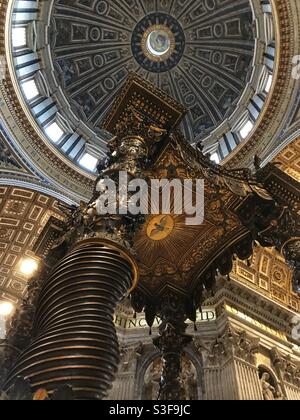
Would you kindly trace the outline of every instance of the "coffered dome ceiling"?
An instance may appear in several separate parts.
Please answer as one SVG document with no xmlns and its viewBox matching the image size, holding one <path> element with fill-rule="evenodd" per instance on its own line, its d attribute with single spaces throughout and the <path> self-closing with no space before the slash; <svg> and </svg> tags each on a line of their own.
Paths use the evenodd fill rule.
<svg viewBox="0 0 300 420">
<path fill-rule="evenodd" d="M 218 163 L 240 166 L 248 166 L 258 148 L 263 149 L 280 131 L 280 125 L 285 123 L 280 117 L 292 104 L 294 82 L 291 78 L 291 64 L 296 42 L 291 16 L 292 10 L 284 0 L 122 0 L 54 0 L 50 2 L 10 0 L 0 4 L 0 10 L 5 19 L 5 28 L 0 25 L 0 52 L 6 55 L 8 71 L 4 83 L 0 83 L 0 99 L 4 100 L 0 113 L 7 126 L 2 129 L 10 136 L 10 145 L 29 162 L 34 172 L 47 181 L 77 199 L 88 197 L 92 188 L 97 162 L 107 153 L 106 145 L 111 136 L 101 128 L 102 122 L 128 74 L 133 71 L 157 85 L 187 108 L 188 112 L 181 128 L 190 145 L 201 141 L 205 152 Z"/>
<path fill-rule="evenodd" d="M 248 0 L 233 1 L 229 0 L 187 0 L 168 1 L 134 0 L 98 1 L 92 0 L 80 1 L 56 0 L 52 11 L 51 26 L 51 59 L 54 63 L 55 75 L 74 114 L 83 121 L 93 130 L 99 128 L 112 100 L 129 71 L 134 71 L 153 82 L 189 109 L 188 117 L 184 125 L 185 136 L 192 143 L 197 139 L 220 125 L 232 112 L 243 95 L 247 83 L 250 79 L 253 71 L 255 30 L 254 17 Z"/>
</svg>

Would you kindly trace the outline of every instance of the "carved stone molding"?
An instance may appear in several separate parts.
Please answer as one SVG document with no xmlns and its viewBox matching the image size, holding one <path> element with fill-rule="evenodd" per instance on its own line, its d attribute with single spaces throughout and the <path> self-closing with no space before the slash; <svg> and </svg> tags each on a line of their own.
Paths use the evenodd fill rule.
<svg viewBox="0 0 300 420">
<path fill-rule="evenodd" d="M 237 358 L 254 366 L 256 362 L 256 354 L 258 353 L 260 340 L 257 338 L 252 337 L 244 331 L 237 331 L 228 326 L 227 326 L 224 333 L 211 343 L 209 351 L 206 355 L 206 367 L 213 366 L 218 366 L 222 367 L 230 358 Z"/>
<path fill-rule="evenodd" d="M 138 363 L 139 358 L 143 355 L 144 351 L 144 346 L 142 342 L 138 343 L 133 346 L 123 345 L 120 350 L 120 355 L 119 374 L 122 374 L 135 373 L 137 363 Z"/>
<path fill-rule="evenodd" d="M 280 330 L 286 331 L 289 327 L 291 320 L 296 313 L 287 308 L 278 307 L 277 303 L 270 299 L 266 299 L 265 296 L 256 291 L 254 292 L 253 290 L 237 280 L 236 276 L 232 276 L 231 281 L 224 278 L 218 279 L 218 288 L 213 297 L 208 298 L 204 303 L 208 305 L 217 305 L 216 309 L 219 316 L 226 311 L 225 306 L 226 303 L 231 304 L 238 309 L 248 314 L 260 322 L 266 322 L 273 328 Z"/>
<path fill-rule="evenodd" d="M 16 158 L 10 149 L 7 145 L 1 134 L 0 135 L 0 168 L 1 172 L 5 171 L 22 172 L 22 173 L 26 172 L 20 163 Z"/>
<path fill-rule="evenodd" d="M 300 363 L 293 360 L 290 355 L 286 356 L 282 355 L 275 347 L 271 352 L 271 356 L 272 362 L 281 375 L 283 380 L 288 383 L 300 388 Z"/>
</svg>

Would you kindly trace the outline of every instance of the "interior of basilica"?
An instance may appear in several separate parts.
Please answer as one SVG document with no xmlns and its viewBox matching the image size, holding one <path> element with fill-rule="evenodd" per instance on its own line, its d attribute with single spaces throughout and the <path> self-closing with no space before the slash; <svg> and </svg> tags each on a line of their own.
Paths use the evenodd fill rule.
<svg viewBox="0 0 300 420">
<path fill-rule="evenodd" d="M 84 400 L 129 401 L 300 400 L 300 4 L 297 0 L 0 0 L 0 400 Z"/>
</svg>

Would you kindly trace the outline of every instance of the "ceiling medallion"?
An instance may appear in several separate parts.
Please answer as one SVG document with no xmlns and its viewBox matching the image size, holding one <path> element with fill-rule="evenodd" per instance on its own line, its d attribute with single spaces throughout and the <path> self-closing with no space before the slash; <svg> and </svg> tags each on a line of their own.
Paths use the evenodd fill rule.
<svg viewBox="0 0 300 420">
<path fill-rule="evenodd" d="M 183 8 L 178 6 L 178 1 L 165 1 L 141 0 L 133 2 L 87 0 L 83 1 L 55 0 L 51 2 L 42 2 L 43 11 L 39 12 L 39 1 L 33 14 L 28 1 L 20 3 L 15 1 L 17 21 L 12 18 L 12 29 L 6 40 L 11 42 L 11 62 L 16 67 L 10 69 L 13 85 L 9 88 L 10 94 L 16 89 L 13 99 L 26 111 L 26 115 L 21 112 L 23 125 L 27 121 L 23 139 L 28 147 L 40 148 L 40 135 L 43 139 L 43 147 L 47 149 L 49 141 L 53 150 L 50 166 L 60 173 L 60 154 L 64 154 L 68 160 L 64 160 L 69 168 L 73 168 L 73 163 L 90 171 L 96 167 L 96 158 L 100 159 L 107 152 L 106 144 L 110 137 L 106 131 L 101 129 L 109 107 L 129 73 L 135 72 L 181 103 L 188 110 L 187 115 L 180 127 L 187 141 L 193 145 L 205 139 L 204 152 L 209 151 L 216 162 L 225 158 L 231 158 L 233 149 L 237 148 L 254 122 L 247 119 L 252 102 L 259 106 L 250 119 L 260 118 L 259 111 L 267 97 L 266 86 L 272 87 L 273 77 L 262 56 L 269 48 L 263 35 L 270 31 L 257 31 L 257 25 L 262 29 L 263 23 L 260 19 L 271 25 L 272 16 L 269 12 L 256 14 L 249 0 L 242 0 L 238 2 L 197 0 L 189 1 Z M 39 48 L 36 53 L 31 45 L 32 29 L 35 16 L 51 16 L 47 32 L 42 18 L 35 23 L 40 29 Z M 13 33 L 26 33 L 26 48 L 12 43 Z M 43 121 L 49 114 L 50 103 L 54 113 L 46 126 Z M 239 119 L 244 119 L 248 121 L 241 136 Z M 22 70 L 28 72 L 26 77 L 22 76 L 17 62 L 23 61 Z M 34 113 L 37 105 L 43 104 L 43 108 L 38 116 Z M 37 62 L 28 62 L 29 52 L 35 55 Z M 266 48 L 255 49 L 255 43 L 259 40 Z M 30 12 L 23 23 L 25 3 Z M 260 74 L 268 77 L 264 86 Z M 26 132 L 30 129 L 33 133 L 26 137 Z M 233 132 L 228 132 L 228 127 L 234 127 Z M 86 179 L 80 168 L 79 175 Z M 39 82 L 43 74 L 43 87 Z M 52 86 L 61 86 L 53 91 Z M 46 157 L 43 148 L 41 156 Z M 41 67 L 42 62 L 49 64 Z"/>
<path fill-rule="evenodd" d="M 147 227 L 147 234 L 150 239 L 154 241 L 160 241 L 165 239 L 173 232 L 175 225 L 175 223 L 173 217 L 169 215 L 158 215 L 150 220 Z"/>
<path fill-rule="evenodd" d="M 157 73 L 169 71 L 177 65 L 183 56 L 185 48 L 185 34 L 179 22 L 174 18 L 168 14 L 156 12 L 146 16 L 137 24 L 133 32 L 131 43 L 133 55 L 138 63 L 145 69 L 151 72 Z"/>
<path fill-rule="evenodd" d="M 161 25 L 155 25 L 147 29 L 144 34 L 142 41 L 142 49 L 145 56 L 151 60 L 156 62 L 168 60 L 171 57 L 175 50 L 175 37 L 173 33 L 167 26 Z"/>
</svg>

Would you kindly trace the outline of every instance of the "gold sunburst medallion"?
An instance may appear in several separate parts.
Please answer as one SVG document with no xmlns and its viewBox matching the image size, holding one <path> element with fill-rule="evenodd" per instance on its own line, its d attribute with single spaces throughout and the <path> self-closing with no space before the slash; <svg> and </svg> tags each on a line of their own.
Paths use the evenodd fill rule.
<svg viewBox="0 0 300 420">
<path fill-rule="evenodd" d="M 158 215 L 151 219 L 147 227 L 147 234 L 150 239 L 154 241 L 160 241 L 168 237 L 173 231 L 175 226 L 175 222 L 172 216 L 168 215 Z"/>
</svg>

